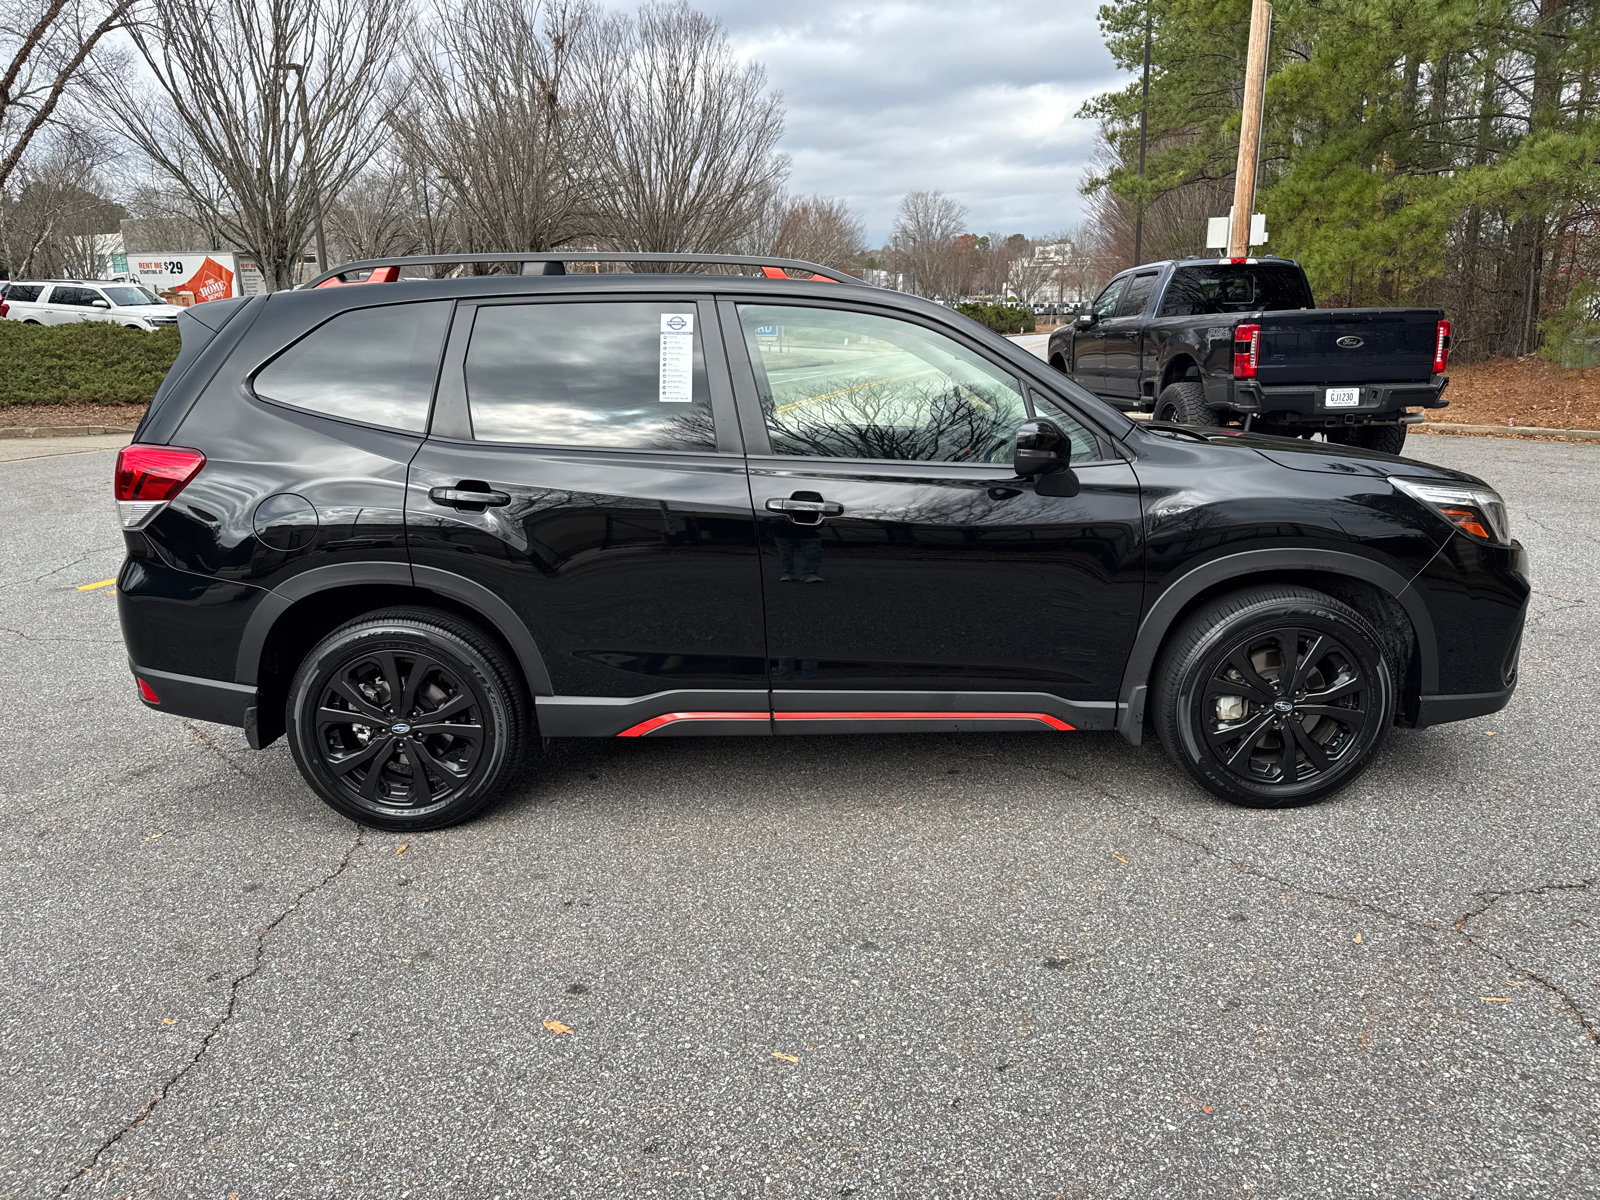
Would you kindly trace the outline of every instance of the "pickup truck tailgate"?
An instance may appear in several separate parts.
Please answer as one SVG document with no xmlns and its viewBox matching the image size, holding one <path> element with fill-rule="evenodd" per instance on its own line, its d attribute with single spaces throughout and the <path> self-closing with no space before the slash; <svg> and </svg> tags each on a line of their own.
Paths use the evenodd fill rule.
<svg viewBox="0 0 1600 1200">
<path fill-rule="evenodd" d="M 1314 310 L 1269 312 L 1251 319 L 1262 326 L 1258 377 L 1263 385 L 1362 383 L 1428 381 L 1432 373 L 1440 309 L 1320 309 Z"/>
</svg>

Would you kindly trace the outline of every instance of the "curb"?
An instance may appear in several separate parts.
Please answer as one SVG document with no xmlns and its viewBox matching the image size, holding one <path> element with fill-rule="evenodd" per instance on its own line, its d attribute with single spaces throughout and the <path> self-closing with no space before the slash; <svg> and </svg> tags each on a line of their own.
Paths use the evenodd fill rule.
<svg viewBox="0 0 1600 1200">
<path fill-rule="evenodd" d="M 54 438 L 80 436 L 92 436 L 112 434 L 132 434 L 138 426 L 134 424 L 109 426 L 103 425 L 61 426 L 0 427 L 0 439 L 41 438 Z"/>
<path fill-rule="evenodd" d="M 1505 437 L 1553 437 L 1600 441 L 1600 430 L 1575 430 L 1525 426 L 1472 425 L 1437 422 L 1426 422 L 1407 427 L 1411 432 L 1490 435 Z"/>
</svg>

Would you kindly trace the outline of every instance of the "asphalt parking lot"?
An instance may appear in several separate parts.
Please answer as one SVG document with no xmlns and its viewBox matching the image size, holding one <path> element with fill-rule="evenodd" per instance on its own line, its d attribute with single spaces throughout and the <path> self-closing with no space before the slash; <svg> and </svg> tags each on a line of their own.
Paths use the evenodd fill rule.
<svg viewBox="0 0 1600 1200">
<path fill-rule="evenodd" d="M 1438 437 L 1413 438 L 1412 455 L 1473 471 L 1504 490 L 1537 580 L 1518 696 L 1501 715 L 1391 738 L 1383 757 L 1348 793 L 1318 807 L 1270 813 L 1226 807 L 1190 786 L 1154 743 L 1135 749 L 1111 734 L 619 740 L 558 743 L 524 792 L 466 827 L 404 839 L 347 824 L 302 787 L 283 744 L 252 754 L 240 731 L 157 716 L 136 703 L 108 587 L 122 555 L 109 492 L 112 453 L 99 438 L 0 448 L 49 456 L 0 462 L 0 739 L 0 927 L 0 1197 L 825 1197 L 1567 1197 L 1600 1194 L 1600 783 L 1600 446 Z"/>
</svg>

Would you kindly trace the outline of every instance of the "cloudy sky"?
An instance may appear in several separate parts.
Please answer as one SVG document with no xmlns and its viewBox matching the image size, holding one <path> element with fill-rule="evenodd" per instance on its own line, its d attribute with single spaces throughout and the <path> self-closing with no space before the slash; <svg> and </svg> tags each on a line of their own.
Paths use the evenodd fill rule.
<svg viewBox="0 0 1600 1200">
<path fill-rule="evenodd" d="M 809 0 L 785 4 L 700 0 L 696 5 L 721 17 L 740 53 L 763 63 L 786 102 L 788 127 L 782 146 L 793 159 L 792 192 L 839 195 L 864 217 L 871 245 L 886 241 L 900 197 L 911 190 L 939 190 L 955 197 L 969 208 L 969 230 L 1044 235 L 1076 224 L 1082 204 L 1077 189 L 1092 150 L 1093 125 L 1073 117 L 1084 98 L 1127 82 L 1103 47 L 1091 0 L 997 4 L 987 0 L 862 3 L 858 0 Z"/>
</svg>

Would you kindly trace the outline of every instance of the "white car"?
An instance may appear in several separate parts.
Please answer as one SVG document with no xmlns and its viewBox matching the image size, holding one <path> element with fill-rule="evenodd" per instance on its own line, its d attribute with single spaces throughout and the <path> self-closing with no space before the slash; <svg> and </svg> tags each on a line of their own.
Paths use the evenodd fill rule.
<svg viewBox="0 0 1600 1200">
<path fill-rule="evenodd" d="M 138 284 L 91 281 L 14 281 L 7 284 L 0 296 L 0 315 L 7 319 L 42 325 L 70 324 L 85 321 L 102 321 L 148 330 L 175 325 L 178 311 Z"/>
</svg>

